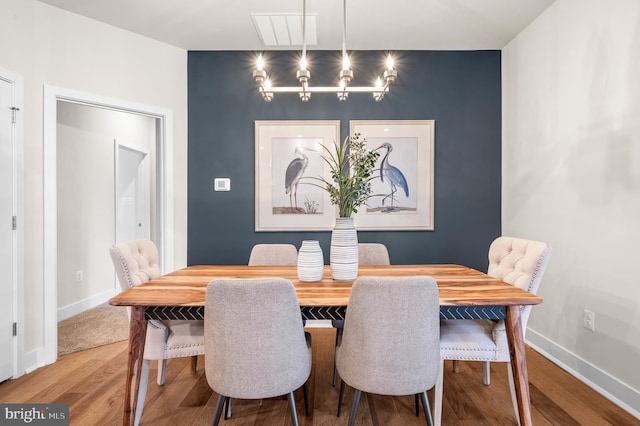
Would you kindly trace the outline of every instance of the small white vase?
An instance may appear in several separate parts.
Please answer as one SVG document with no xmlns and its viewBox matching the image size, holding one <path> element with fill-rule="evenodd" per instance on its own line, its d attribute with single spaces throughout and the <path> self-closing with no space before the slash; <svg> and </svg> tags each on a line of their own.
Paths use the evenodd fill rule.
<svg viewBox="0 0 640 426">
<path fill-rule="evenodd" d="M 316 282 L 321 280 L 323 276 L 324 266 L 324 262 L 323 253 L 318 241 L 312 240 L 304 240 L 298 252 L 297 265 L 297 272 L 299 280 L 305 282 Z"/>
<path fill-rule="evenodd" d="M 358 271 L 358 245 L 357 232 L 352 218 L 337 218 L 332 232 L 330 252 L 330 261 L 332 276 L 334 280 L 341 281 L 352 281 L 356 279 Z"/>
</svg>

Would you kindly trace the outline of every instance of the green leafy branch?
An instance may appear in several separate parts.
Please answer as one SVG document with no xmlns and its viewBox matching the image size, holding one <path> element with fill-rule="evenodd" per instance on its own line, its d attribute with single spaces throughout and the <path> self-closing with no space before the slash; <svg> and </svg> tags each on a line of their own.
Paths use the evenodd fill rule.
<svg viewBox="0 0 640 426">
<path fill-rule="evenodd" d="M 366 149 L 366 138 L 360 138 L 361 134 L 357 133 L 353 136 L 346 138 L 341 145 L 334 141 L 333 151 L 323 145 L 324 153 L 320 156 L 330 167 L 331 181 L 321 177 L 308 177 L 320 183 L 310 183 L 325 190 L 329 195 L 332 204 L 337 206 L 339 211 L 339 217 L 351 217 L 353 213 L 357 213 L 357 208 L 366 202 L 372 195 L 371 180 L 375 178 L 373 174 L 376 162 L 380 154 Z"/>
</svg>

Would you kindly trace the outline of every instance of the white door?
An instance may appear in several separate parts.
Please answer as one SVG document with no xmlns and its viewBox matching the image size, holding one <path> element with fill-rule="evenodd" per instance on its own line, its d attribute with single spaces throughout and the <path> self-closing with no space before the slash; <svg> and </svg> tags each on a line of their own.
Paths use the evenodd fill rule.
<svg viewBox="0 0 640 426">
<path fill-rule="evenodd" d="M 0 75 L 0 183 L 0 234 L 0 349 L 0 382 L 13 376 L 15 349 L 15 340 L 13 332 L 14 314 L 14 298 L 13 294 L 14 278 L 14 232 L 13 228 L 15 183 L 14 176 L 14 129 L 13 118 L 14 114 L 13 83 L 2 79 Z"/>
<path fill-rule="evenodd" d="M 116 243 L 141 238 L 150 238 L 151 204 L 151 185 L 149 161 L 148 153 L 116 141 L 116 180 L 115 200 L 116 212 Z"/>
</svg>

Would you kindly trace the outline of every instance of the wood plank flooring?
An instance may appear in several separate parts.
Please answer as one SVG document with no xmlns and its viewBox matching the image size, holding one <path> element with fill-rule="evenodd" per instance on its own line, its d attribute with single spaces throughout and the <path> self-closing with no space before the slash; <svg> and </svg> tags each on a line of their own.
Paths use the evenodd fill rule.
<svg viewBox="0 0 640 426">
<path fill-rule="evenodd" d="M 120 342 L 60 357 L 56 363 L 14 380 L 0 384 L 0 403 L 68 403 L 70 407 L 70 425 L 121 425 L 127 350 L 127 342 Z M 527 348 L 533 423 L 537 425 L 640 425 L 639 421 L 531 349 Z M 517 425 L 510 397 L 505 363 L 491 364 L 491 386 L 483 386 L 481 363 L 460 362 L 460 373 L 454 374 L 450 363 L 445 363 L 443 425 Z M 204 360 L 201 356 L 196 375 L 191 374 L 189 358 L 168 361 L 165 386 L 160 387 L 155 383 L 157 363 L 152 363 L 146 401 L 142 418 L 142 425 L 211 425 L 218 396 L 209 388 L 204 375 Z M 354 391 L 347 388 L 342 416 L 336 417 L 338 389 L 331 386 L 335 331 L 331 329 L 309 329 L 313 337 L 313 365 L 310 386 L 313 410 L 310 417 L 305 417 L 301 391 L 295 392 L 300 423 L 304 426 L 346 425 Z M 357 425 L 426 425 L 422 409 L 419 418 L 415 416 L 413 396 L 393 397 L 363 394 L 358 411 Z M 220 423 L 226 426 L 273 425 L 291 425 L 286 397 L 281 397 L 260 401 L 232 400 L 233 417 Z"/>
</svg>

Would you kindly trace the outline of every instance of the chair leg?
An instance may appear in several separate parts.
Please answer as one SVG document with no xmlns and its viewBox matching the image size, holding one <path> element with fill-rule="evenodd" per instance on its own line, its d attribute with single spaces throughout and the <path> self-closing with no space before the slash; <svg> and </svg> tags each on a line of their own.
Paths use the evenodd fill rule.
<svg viewBox="0 0 640 426">
<path fill-rule="evenodd" d="M 433 426 L 433 421 L 429 404 L 427 397 L 426 391 L 425 391 L 420 394 L 420 395 L 425 413 L 426 421 L 429 426 Z"/>
<path fill-rule="evenodd" d="M 355 389 L 355 390 L 352 408 L 350 414 L 348 425 L 350 426 L 354 426 L 358 408 L 358 406 L 361 394 L 361 390 L 357 389 Z"/>
<path fill-rule="evenodd" d="M 223 409 L 229 398 L 222 395 L 220 395 L 217 404 L 214 419 L 212 425 L 214 426 L 218 426 L 220 418 L 222 414 Z"/>
<path fill-rule="evenodd" d="M 158 371 L 157 382 L 159 386 L 163 386 L 165 381 L 166 369 L 167 361 L 168 360 L 164 359 L 158 361 Z"/>
<path fill-rule="evenodd" d="M 337 413 L 337 417 L 340 417 L 341 414 L 342 404 L 344 394 L 345 384 L 344 380 L 341 380 L 340 386 L 339 397 Z"/>
<path fill-rule="evenodd" d="M 231 401 L 229 397 L 227 398 L 226 399 L 224 413 L 224 419 L 226 420 L 232 417 L 231 409 Z"/>
<path fill-rule="evenodd" d="M 192 356 L 191 359 L 191 372 L 192 374 L 196 374 L 197 372 L 197 363 L 198 357 L 196 356 Z"/>
<path fill-rule="evenodd" d="M 515 413 L 518 424 L 520 426 L 520 420 L 519 411 L 516 394 L 513 373 L 510 362 L 507 362 L 508 375 L 508 379 L 510 388 L 511 398 Z"/>
<path fill-rule="evenodd" d="M 334 354 L 334 358 L 333 375 L 332 386 L 335 387 L 337 378 L 337 370 L 335 356 L 335 351 Z M 336 347 L 340 344 L 343 328 L 336 328 L 336 340 L 335 345 Z"/>
<path fill-rule="evenodd" d="M 490 361 L 484 361 L 482 362 L 483 368 L 483 381 L 484 385 L 490 385 Z"/>
<path fill-rule="evenodd" d="M 416 417 L 419 417 L 419 394 L 415 394 L 415 411 Z"/>
<path fill-rule="evenodd" d="M 435 426 L 440 426 L 442 417 L 443 393 L 444 367 L 444 360 L 441 360 L 440 368 L 438 374 L 434 391 L 434 422 Z"/>
<path fill-rule="evenodd" d="M 140 373 L 140 384 L 136 406 L 134 425 L 138 426 L 140 422 L 146 396 L 147 389 L 149 377 L 150 364 L 150 360 L 144 359 L 142 365 Z"/>
<path fill-rule="evenodd" d="M 289 405 L 292 419 L 292 422 L 293 426 L 297 426 L 299 425 L 298 420 L 295 402 L 295 399 L 293 391 L 288 394 Z"/>
<path fill-rule="evenodd" d="M 305 414 L 308 418 L 310 414 L 309 409 L 308 389 L 308 382 L 305 382 L 303 386 L 303 391 L 305 410 Z"/>
</svg>

